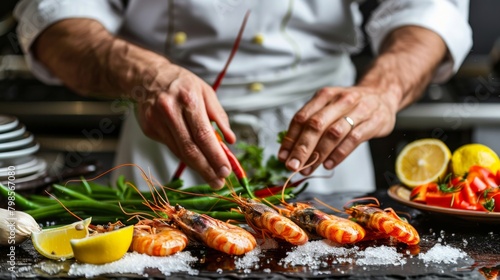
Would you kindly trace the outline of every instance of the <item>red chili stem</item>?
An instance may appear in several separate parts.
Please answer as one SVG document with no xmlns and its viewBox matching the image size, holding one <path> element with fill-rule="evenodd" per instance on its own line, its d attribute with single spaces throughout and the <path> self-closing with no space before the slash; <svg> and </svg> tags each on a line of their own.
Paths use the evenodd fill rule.
<svg viewBox="0 0 500 280">
<path fill-rule="evenodd" d="M 236 39 L 233 44 L 231 52 L 225 65 L 221 72 L 218 75 L 212 87 L 212 89 L 216 92 L 226 74 L 228 68 L 231 62 L 239 47 L 240 42 L 250 13 L 250 11 L 247 11 L 244 17 L 243 22 L 241 26 Z M 222 139 L 214 129 L 215 132 L 218 137 L 219 141 L 231 164 L 233 171 L 237 177 L 240 181 L 244 178 L 246 178 L 246 174 L 240 163 L 234 155 L 225 144 Z M 171 181 L 174 181 L 180 178 L 182 174 L 186 167 L 186 165 L 184 162 L 180 162 L 177 168 Z M 248 187 L 247 185 L 243 187 Z"/>
</svg>

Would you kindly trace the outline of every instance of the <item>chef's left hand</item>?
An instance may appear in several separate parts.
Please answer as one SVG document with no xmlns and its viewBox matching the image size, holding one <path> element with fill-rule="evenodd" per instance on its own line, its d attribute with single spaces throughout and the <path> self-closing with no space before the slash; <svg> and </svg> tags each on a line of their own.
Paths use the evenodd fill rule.
<svg viewBox="0 0 500 280">
<path fill-rule="evenodd" d="M 440 36 L 431 30 L 416 26 L 404 26 L 390 32 L 380 48 L 379 54 L 355 86 L 351 87 L 329 87 L 321 89 L 314 96 L 293 118 L 281 146 L 278 157 L 292 171 L 301 170 L 302 175 L 309 175 L 322 163 L 326 169 L 332 169 L 345 159 L 359 144 L 372 138 L 387 136 L 393 129 L 397 112 L 418 99 L 431 80 L 438 66 L 445 60 L 449 58 L 446 45 Z M 309 168 L 302 168 L 312 162 Z"/>
<path fill-rule="evenodd" d="M 327 87 L 319 90 L 309 102 L 296 113 L 283 140 L 279 155 L 279 159 L 285 162 L 290 170 L 296 171 L 314 161 L 311 166 L 301 171 L 305 176 L 310 174 L 322 163 L 326 169 L 332 169 L 345 159 L 359 144 L 369 139 L 388 135 L 394 127 L 397 107 L 382 99 L 384 95 L 375 88 L 363 86 L 353 87 Z"/>
</svg>

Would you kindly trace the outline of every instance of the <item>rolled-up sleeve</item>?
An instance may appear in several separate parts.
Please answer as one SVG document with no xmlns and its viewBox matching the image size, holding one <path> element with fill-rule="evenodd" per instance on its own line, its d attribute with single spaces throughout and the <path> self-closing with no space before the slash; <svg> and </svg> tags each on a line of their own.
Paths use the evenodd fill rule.
<svg viewBox="0 0 500 280">
<path fill-rule="evenodd" d="M 393 30 L 400 27 L 410 25 L 423 27 L 433 31 L 441 37 L 445 43 L 449 51 L 450 56 L 438 68 L 432 82 L 437 83 L 444 82 L 450 78 L 458 69 L 468 54 L 472 46 L 472 31 L 468 22 L 469 0 L 388 0 L 382 2 L 373 13 L 366 26 L 366 32 L 369 37 L 370 43 L 373 51 L 377 54 L 385 37 Z"/>
<path fill-rule="evenodd" d="M 21 47 L 25 55 L 27 63 L 34 75 L 45 83 L 56 84 L 60 82 L 45 66 L 35 59 L 31 51 L 31 47 L 36 38 L 48 27 L 54 23 L 64 19 L 75 18 L 87 18 L 99 21 L 106 29 L 112 33 L 116 33 L 121 24 L 123 8 L 121 1 L 91 0 L 22 0 L 15 6 L 14 15 L 18 22 L 17 30 L 18 40 Z"/>
</svg>

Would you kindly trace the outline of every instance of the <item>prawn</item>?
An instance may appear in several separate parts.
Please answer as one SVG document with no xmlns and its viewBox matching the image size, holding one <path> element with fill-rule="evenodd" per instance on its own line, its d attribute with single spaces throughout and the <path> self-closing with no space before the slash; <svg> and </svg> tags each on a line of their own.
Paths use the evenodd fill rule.
<svg viewBox="0 0 500 280">
<path fill-rule="evenodd" d="M 315 233 L 329 240 L 342 244 L 356 243 L 362 240 L 366 234 L 365 229 L 358 224 L 350 220 L 330 214 L 324 212 L 309 204 L 296 202 L 298 203 L 284 203 L 285 208 L 281 211 L 294 222 L 310 233 Z"/>
<path fill-rule="evenodd" d="M 186 209 L 179 205 L 175 205 L 177 206 L 170 208 L 167 206 L 164 211 L 170 216 L 172 220 L 185 234 L 191 238 L 202 242 L 208 246 L 219 251 L 232 255 L 241 255 L 253 250 L 256 246 L 256 241 L 254 236 L 243 228 L 211 217 L 205 214 L 200 214 Z"/>
<path fill-rule="evenodd" d="M 238 211 L 243 214 L 248 225 L 258 233 L 260 232 L 263 236 L 267 235 L 284 240 L 294 245 L 300 245 L 305 244 L 308 240 L 308 235 L 303 229 L 291 220 L 281 214 L 275 209 L 252 198 L 243 198 L 237 195 L 233 192 L 231 195 L 239 207 Z"/>
<path fill-rule="evenodd" d="M 165 256 L 172 255 L 184 249 L 188 243 L 188 237 L 181 231 L 159 220 L 155 219 L 153 220 L 147 219 L 140 221 L 134 225 L 134 232 L 132 241 L 129 250 L 152 256 Z"/>
<path fill-rule="evenodd" d="M 399 241 L 411 245 L 417 245 L 420 241 L 419 234 L 413 226 L 398 216 L 393 209 L 389 208 L 383 210 L 379 208 L 380 204 L 376 198 L 372 198 L 377 204 L 357 205 L 349 207 L 344 206 L 345 212 L 349 214 L 356 222 L 369 229 L 374 231 L 376 233 L 381 233 L 394 238 Z"/>
</svg>

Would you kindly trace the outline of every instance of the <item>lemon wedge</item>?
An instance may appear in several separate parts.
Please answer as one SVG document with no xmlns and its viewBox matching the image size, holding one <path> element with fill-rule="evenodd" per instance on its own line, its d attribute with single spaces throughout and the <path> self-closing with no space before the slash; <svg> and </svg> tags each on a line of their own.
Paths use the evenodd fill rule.
<svg viewBox="0 0 500 280">
<path fill-rule="evenodd" d="M 71 246 L 76 260 L 83 263 L 96 264 L 103 264 L 115 261 L 123 257 L 128 250 L 132 241 L 134 226 L 127 226 L 122 228 L 115 230 L 90 236 L 82 239 L 74 239 L 70 240 Z"/>
<path fill-rule="evenodd" d="M 461 176 L 468 172 L 471 166 L 478 165 L 490 169 L 495 175 L 500 168 L 500 160 L 496 152 L 487 146 L 477 143 L 470 143 L 472 144 L 467 144 L 460 147 L 454 151 L 451 160 L 452 164 L 452 168 L 454 175 Z"/>
<path fill-rule="evenodd" d="M 396 166 L 395 170 L 398 178 L 403 184 L 409 187 L 415 187 L 424 184 L 437 181 L 440 179 L 444 179 L 448 171 L 451 157 L 451 152 L 445 143 L 438 139 L 430 138 L 426 138 L 424 139 L 416 140 L 406 145 L 398 155 L 396 162 Z"/>
<path fill-rule="evenodd" d="M 60 260 L 61 259 L 68 259 L 73 257 L 73 252 L 70 243 L 71 239 L 85 238 L 89 235 L 88 227 L 92 218 L 90 218 L 67 225 L 61 226 L 56 228 L 44 229 L 38 232 L 33 232 L 31 235 L 31 239 L 36 250 L 42 255 L 48 258 Z"/>
</svg>

